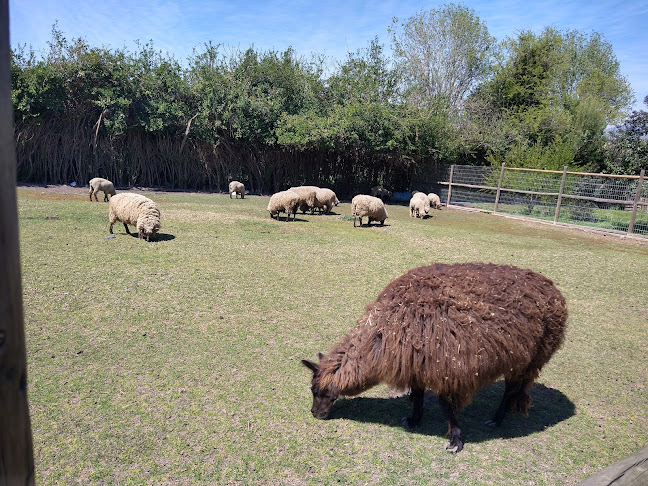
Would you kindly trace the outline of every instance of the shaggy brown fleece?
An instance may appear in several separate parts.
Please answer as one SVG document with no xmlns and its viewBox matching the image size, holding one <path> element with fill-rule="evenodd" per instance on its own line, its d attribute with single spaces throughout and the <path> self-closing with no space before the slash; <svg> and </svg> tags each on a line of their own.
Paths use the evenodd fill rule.
<svg viewBox="0 0 648 486">
<path fill-rule="evenodd" d="M 313 391 L 325 390 L 333 395 L 329 408 L 337 395 L 355 395 L 383 381 L 396 388 L 412 390 L 415 410 L 409 425 L 416 425 L 422 412 L 423 390 L 428 390 L 439 396 L 449 421 L 452 439 L 454 426 L 459 451 L 462 446 L 456 421 L 456 412 L 471 401 L 474 393 L 503 376 L 507 382 L 505 396 L 492 422 L 499 424 L 507 410 L 517 410 L 526 414 L 530 401 L 526 390 L 537 377 L 542 367 L 563 342 L 567 313 L 565 299 L 549 279 L 532 271 L 504 265 L 469 263 L 465 264 L 437 264 L 413 269 L 389 284 L 372 304 L 367 306 L 356 327 L 317 364 L 304 362 L 313 372 Z M 314 415 L 318 399 L 314 396 Z"/>
</svg>

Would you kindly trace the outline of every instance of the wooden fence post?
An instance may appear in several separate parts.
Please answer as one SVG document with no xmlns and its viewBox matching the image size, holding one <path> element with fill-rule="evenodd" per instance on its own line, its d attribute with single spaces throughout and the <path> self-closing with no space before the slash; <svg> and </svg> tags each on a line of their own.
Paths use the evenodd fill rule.
<svg viewBox="0 0 648 486">
<path fill-rule="evenodd" d="M 505 168 L 505 163 L 502 163 L 499 180 L 497 188 L 496 196 L 495 201 L 494 208 L 493 212 L 496 213 L 498 208 L 499 201 L 501 190 Z"/>
<path fill-rule="evenodd" d="M 455 164 L 451 165 L 450 173 L 448 187 L 448 192 L 447 196 L 446 207 L 449 207 L 451 199 L 451 195 L 454 169 Z"/>
<path fill-rule="evenodd" d="M 640 173 L 635 196 L 633 204 L 633 208 L 631 217 L 627 233 L 632 234 L 634 226 L 636 219 L 636 215 L 641 194 L 642 186 L 645 174 L 645 169 L 642 169 Z"/>
<path fill-rule="evenodd" d="M 553 224 L 555 224 L 558 222 L 561 206 L 562 199 L 566 178 L 567 171 L 568 167 L 564 165 L 561 181 L 560 187 L 558 195 Z"/>
<path fill-rule="evenodd" d="M 32 438 L 27 396 L 27 374 L 19 247 L 16 190 L 16 157 L 13 136 L 13 109 L 11 95 L 8 0 L 0 0 L 0 485 L 34 485 L 34 466 Z"/>
</svg>

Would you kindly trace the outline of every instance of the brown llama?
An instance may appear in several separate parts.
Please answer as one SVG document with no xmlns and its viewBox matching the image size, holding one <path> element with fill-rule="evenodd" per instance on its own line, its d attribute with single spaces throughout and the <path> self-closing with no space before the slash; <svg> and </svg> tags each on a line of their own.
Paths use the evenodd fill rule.
<svg viewBox="0 0 648 486">
<path fill-rule="evenodd" d="M 458 412 L 469 403 L 476 392 L 505 376 L 505 389 L 503 399 L 488 426 L 500 425 L 508 410 L 518 411 L 526 416 L 531 400 L 527 391 L 539 374 L 541 369 L 563 342 L 567 312 L 564 298 L 550 280 L 535 272 L 510 266 L 478 263 L 438 264 L 416 268 L 391 282 L 366 309 L 356 326 L 324 357 L 321 353 L 319 363 L 301 360 L 313 373 L 311 388 L 313 398 L 312 415 L 317 418 L 326 418 L 337 397 L 356 395 L 380 383 L 386 383 L 397 389 L 411 390 L 412 416 L 402 420 L 409 427 L 416 427 L 422 419 L 425 390 L 436 394 L 449 426 L 447 450 L 459 452 L 464 445 L 458 423 Z"/>
</svg>

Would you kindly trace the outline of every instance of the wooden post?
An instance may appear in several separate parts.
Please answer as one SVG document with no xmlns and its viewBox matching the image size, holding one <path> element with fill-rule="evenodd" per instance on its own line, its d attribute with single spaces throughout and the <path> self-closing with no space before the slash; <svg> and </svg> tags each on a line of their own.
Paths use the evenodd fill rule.
<svg viewBox="0 0 648 486">
<path fill-rule="evenodd" d="M 635 196 L 633 204 L 633 208 L 631 218 L 628 229 L 627 233 L 632 234 L 634 226 L 636 219 L 636 215 L 638 207 L 638 203 L 641 195 L 642 185 L 645 174 L 645 169 L 642 169 L 640 173 Z"/>
<path fill-rule="evenodd" d="M 495 201 L 494 208 L 493 212 L 496 213 L 498 208 L 499 201 L 501 190 L 505 168 L 505 163 L 502 163 L 499 180 L 497 188 L 496 196 Z"/>
<path fill-rule="evenodd" d="M 568 166 L 564 166 L 560 187 L 558 195 L 553 224 L 555 224 L 558 222 L 561 206 L 561 204 L 566 178 Z"/>
<path fill-rule="evenodd" d="M 21 283 L 16 190 L 16 160 L 13 136 L 13 109 L 11 96 L 8 0 L 0 0 L 0 485 L 34 485 L 34 467 L 32 439 L 27 394 L 27 371 Z"/>
<path fill-rule="evenodd" d="M 454 169 L 455 165 L 453 164 L 451 167 L 449 180 L 448 191 L 447 199 L 446 203 L 446 207 L 449 207 L 451 199 L 451 195 L 453 178 Z"/>
</svg>

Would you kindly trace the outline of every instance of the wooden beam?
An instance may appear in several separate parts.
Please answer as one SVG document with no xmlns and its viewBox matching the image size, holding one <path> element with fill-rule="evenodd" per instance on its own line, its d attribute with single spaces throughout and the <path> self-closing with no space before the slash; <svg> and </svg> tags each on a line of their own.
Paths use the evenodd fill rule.
<svg viewBox="0 0 648 486">
<path fill-rule="evenodd" d="M 8 0 L 0 0 L 0 485 L 34 485 L 34 467 L 32 438 L 27 395 L 27 372 L 18 233 L 16 190 L 16 160 L 13 136 L 13 109 L 11 95 Z"/>
<path fill-rule="evenodd" d="M 594 475 L 574 486 L 645 486 L 648 482 L 648 445 L 640 450 L 610 466 L 605 468 Z"/>
</svg>

